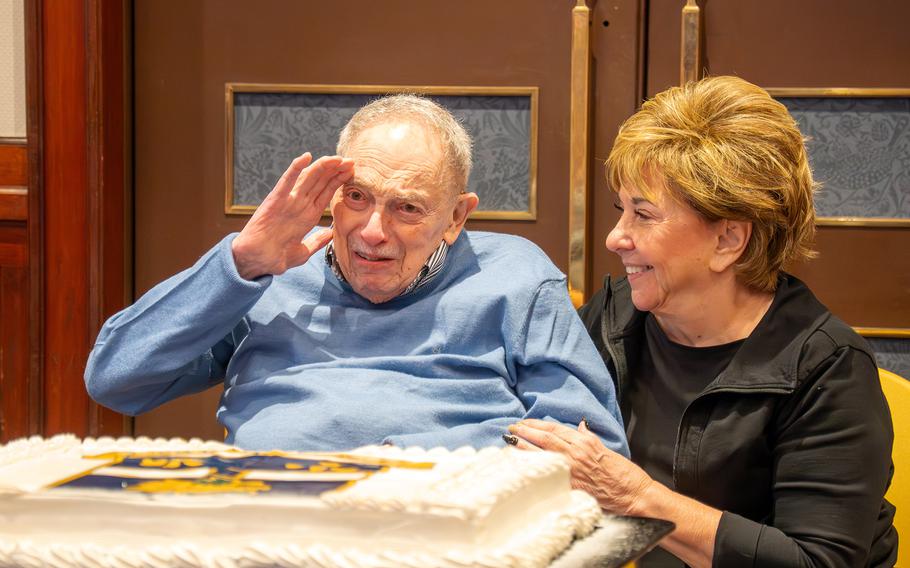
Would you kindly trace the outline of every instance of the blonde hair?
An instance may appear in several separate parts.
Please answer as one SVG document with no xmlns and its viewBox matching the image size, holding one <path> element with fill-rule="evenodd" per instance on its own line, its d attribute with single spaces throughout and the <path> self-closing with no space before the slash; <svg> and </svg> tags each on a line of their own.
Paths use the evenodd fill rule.
<svg viewBox="0 0 910 568">
<path fill-rule="evenodd" d="M 434 101 L 416 94 L 399 94 L 385 96 L 372 101 L 357 111 L 341 131 L 336 151 L 340 155 L 345 155 L 351 144 L 361 132 L 373 126 L 393 120 L 405 119 L 415 121 L 440 137 L 444 160 L 456 193 L 465 192 L 472 165 L 472 141 L 464 126 L 446 109 Z"/>
<path fill-rule="evenodd" d="M 728 219 L 752 222 L 752 236 L 734 268 L 740 282 L 762 291 L 774 291 L 778 274 L 788 262 L 815 257 L 811 245 L 815 232 L 815 215 L 813 197 L 818 185 L 813 181 L 803 137 L 787 109 L 759 87 L 737 77 L 719 76 L 704 79 L 664 91 L 642 105 L 641 109 L 621 126 L 607 162 L 608 177 L 615 192 L 623 186 L 634 187 L 647 198 L 654 199 L 654 182 L 665 181 L 671 197 L 686 203 L 709 221 Z"/>
</svg>

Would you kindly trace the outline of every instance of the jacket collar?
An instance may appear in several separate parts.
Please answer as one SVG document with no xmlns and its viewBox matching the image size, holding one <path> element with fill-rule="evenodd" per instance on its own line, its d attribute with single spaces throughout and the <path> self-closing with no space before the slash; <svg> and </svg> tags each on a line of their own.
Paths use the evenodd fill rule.
<svg viewBox="0 0 910 568">
<path fill-rule="evenodd" d="M 804 377 L 799 376 L 799 361 L 802 348 L 809 336 L 832 316 L 801 281 L 792 275 L 781 273 L 771 306 L 756 328 L 747 338 L 729 365 L 703 392 L 708 392 L 720 389 L 743 391 L 754 390 L 769 392 L 791 392 Z M 604 340 L 619 348 L 625 337 L 642 333 L 646 312 L 636 310 L 631 300 L 631 288 L 625 276 L 615 281 L 607 277 L 603 326 Z"/>
</svg>

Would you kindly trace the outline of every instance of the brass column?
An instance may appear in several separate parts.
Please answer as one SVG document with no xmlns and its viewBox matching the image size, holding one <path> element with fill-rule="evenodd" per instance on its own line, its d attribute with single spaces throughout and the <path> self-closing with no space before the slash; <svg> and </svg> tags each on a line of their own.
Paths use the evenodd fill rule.
<svg viewBox="0 0 910 568">
<path fill-rule="evenodd" d="M 681 27 L 680 80 L 681 85 L 699 78 L 701 65 L 700 56 L 700 9 L 697 4 L 696 0 L 687 0 L 686 4 L 682 9 Z"/>
<path fill-rule="evenodd" d="M 586 295 L 587 269 L 587 244 L 588 164 L 590 137 L 590 27 L 591 11 L 584 0 L 577 0 L 577 5 L 573 8 L 572 17 L 570 131 L 570 187 L 568 285 L 571 298 L 576 307 L 583 303 Z"/>
</svg>

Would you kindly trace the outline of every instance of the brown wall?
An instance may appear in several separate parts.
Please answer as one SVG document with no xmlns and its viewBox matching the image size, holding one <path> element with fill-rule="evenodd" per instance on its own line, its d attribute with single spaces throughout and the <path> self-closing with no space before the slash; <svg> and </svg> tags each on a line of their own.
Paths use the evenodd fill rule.
<svg viewBox="0 0 910 568">
<path fill-rule="evenodd" d="M 702 14 L 704 69 L 710 75 L 734 74 L 765 87 L 871 87 L 910 88 L 910 34 L 906 33 L 910 15 L 910 4 L 904 0 L 857 2 L 849 0 L 735 0 L 699 0 Z M 790 268 L 795 274 L 805 280 L 825 304 L 852 326 L 910 328 L 910 229 L 821 226 L 816 243 L 820 258 Z M 679 82 L 680 14 L 682 2 L 675 0 L 649 0 L 647 25 L 645 89 L 649 97 Z M 594 277 L 606 272 L 621 273 L 622 266 L 601 246 L 594 246 Z M 618 215 L 608 204 L 596 208 L 606 222 L 598 224 L 594 241 L 600 244 Z M 596 127 L 612 138 L 616 132 L 615 123 L 598 123 Z"/>
<path fill-rule="evenodd" d="M 637 109 L 641 102 L 647 77 L 646 39 L 648 0 L 611 0 L 596 3 L 592 19 L 592 50 L 594 78 L 592 154 L 590 164 L 592 171 L 590 189 L 591 206 L 590 221 L 589 269 L 588 296 L 600 288 L 604 274 L 622 274 L 624 270 L 617 257 L 607 252 L 604 245 L 606 235 L 616 222 L 613 195 L 607 184 L 604 166 L 620 124 Z"/>
<path fill-rule="evenodd" d="M 224 82 L 450 85 L 535 85 L 540 87 L 539 218 L 537 222 L 471 221 L 471 228 L 515 232 L 537 241 L 561 268 L 566 269 L 569 15 L 574 1 L 463 1 L 455 11 L 448 3 L 406 1 L 330 3 L 238 2 L 168 2 L 141 0 L 135 4 L 136 214 L 136 295 L 189 264 L 226 233 L 241 228 L 246 218 L 223 215 Z M 702 0 L 705 65 L 711 74 L 735 73 L 765 86 L 800 86 L 906 87 L 910 58 L 898 56 L 910 52 L 901 24 L 910 16 L 906 2 L 880 2 L 870 7 L 847 1 L 766 2 Z M 645 93 L 652 94 L 678 82 L 680 1 L 672 0 L 602 0 L 595 3 L 592 20 L 593 96 L 590 289 L 596 288 L 602 275 L 622 269 L 601 244 L 616 218 L 602 168 L 619 124 L 636 109 Z M 910 327 L 906 296 L 910 283 L 905 230 L 822 227 L 817 241 L 821 259 L 795 268 L 833 309 L 853 325 Z M 188 430 L 215 437 L 221 431 L 210 418 L 219 396 L 214 392 L 173 403 L 136 421 L 137 433 L 186 435 Z M 857 302 L 857 291 L 869 291 Z"/>
<path fill-rule="evenodd" d="M 404 0 L 327 2 L 138 0 L 135 4 L 135 291 L 137 296 L 162 279 L 186 267 L 225 234 L 241 229 L 247 218 L 224 215 L 224 83 L 367 84 L 469 86 L 539 86 L 538 218 L 535 222 L 470 221 L 469 228 L 517 233 L 537 242 L 564 270 L 567 264 L 569 59 L 572 0 L 463 0 L 450 2 Z M 219 436 L 220 430 L 213 420 L 217 391 L 177 401 L 135 420 L 137 434 Z"/>
<path fill-rule="evenodd" d="M 702 16 L 704 66 L 711 75 L 735 74 L 764 87 L 910 87 L 910 38 L 906 24 L 910 19 L 910 4 L 904 0 L 878 0 L 867 2 L 848 0 L 699 0 Z M 649 46 L 647 92 L 650 96 L 679 82 L 680 3 L 676 0 L 650 0 Z"/>
</svg>

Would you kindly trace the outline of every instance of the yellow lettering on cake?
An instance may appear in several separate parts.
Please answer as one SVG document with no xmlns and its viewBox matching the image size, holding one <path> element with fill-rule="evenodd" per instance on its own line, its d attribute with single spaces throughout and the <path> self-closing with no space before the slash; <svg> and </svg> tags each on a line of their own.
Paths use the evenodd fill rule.
<svg viewBox="0 0 910 568">
<path fill-rule="evenodd" d="M 189 494 L 212 493 L 246 493 L 253 494 L 270 491 L 271 486 L 260 480 L 245 480 L 238 476 L 216 474 L 202 479 L 169 479 L 145 481 L 128 487 L 127 490 L 148 493 L 168 493 Z"/>
<path fill-rule="evenodd" d="M 178 469 L 182 466 L 187 467 L 202 467 L 204 463 L 200 460 L 191 458 L 169 458 L 165 457 L 157 458 L 148 457 L 141 460 L 139 466 L 143 467 L 169 469 Z"/>
<path fill-rule="evenodd" d="M 346 465 L 336 462 L 323 461 L 317 466 L 312 466 L 311 471 L 329 471 L 335 473 L 356 473 L 361 471 L 361 468 L 354 466 Z M 317 470 L 314 468 L 321 466 L 324 469 Z"/>
<path fill-rule="evenodd" d="M 303 470 L 310 473 L 363 473 L 366 475 L 373 473 L 359 467 L 336 462 L 324 461 L 308 466 L 295 463 L 286 463 L 284 467 L 289 470 Z"/>
</svg>

